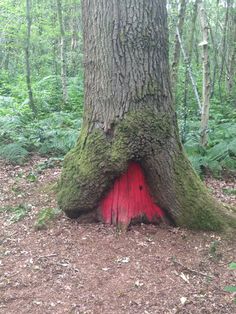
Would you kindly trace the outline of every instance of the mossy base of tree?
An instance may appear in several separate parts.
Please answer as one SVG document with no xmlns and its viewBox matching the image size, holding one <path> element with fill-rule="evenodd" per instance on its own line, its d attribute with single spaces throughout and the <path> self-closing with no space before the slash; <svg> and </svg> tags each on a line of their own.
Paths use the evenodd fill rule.
<svg viewBox="0 0 236 314">
<path fill-rule="evenodd" d="M 236 218 L 234 213 L 226 210 L 210 196 L 206 188 L 192 168 L 183 151 L 170 116 L 163 114 L 158 116 L 148 109 L 131 112 L 108 133 L 100 129 L 94 129 L 88 133 L 88 127 L 84 125 L 76 146 L 65 157 L 61 178 L 59 183 L 58 200 L 59 207 L 71 218 L 76 218 L 83 214 L 97 210 L 101 200 L 112 186 L 116 178 L 126 171 L 130 161 L 134 160 L 140 163 L 147 179 L 153 199 L 166 213 L 169 218 L 177 225 L 193 229 L 221 231 L 231 227 L 236 228 Z"/>
<path fill-rule="evenodd" d="M 232 210 L 228 210 L 224 205 L 218 202 L 212 197 L 203 183 L 196 173 L 194 172 L 190 163 L 185 155 L 175 161 L 175 171 L 176 175 L 175 179 L 176 193 L 177 200 L 181 205 L 182 210 L 180 215 L 176 215 L 175 221 L 177 225 L 187 227 L 191 229 L 196 229 L 218 231 L 226 230 L 231 227 L 236 228 L 236 216 Z"/>
</svg>

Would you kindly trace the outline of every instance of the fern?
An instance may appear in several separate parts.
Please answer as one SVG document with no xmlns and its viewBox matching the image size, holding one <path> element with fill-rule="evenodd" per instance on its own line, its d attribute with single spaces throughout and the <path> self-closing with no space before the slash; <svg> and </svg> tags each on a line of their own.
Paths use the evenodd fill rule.
<svg viewBox="0 0 236 314">
<path fill-rule="evenodd" d="M 228 144 L 227 142 L 223 142 L 216 145 L 208 151 L 208 156 L 209 160 L 214 161 L 218 161 L 218 162 L 225 159 L 228 155 L 229 154 L 228 149 Z"/>
<path fill-rule="evenodd" d="M 0 212 L 5 212 L 8 216 L 8 220 L 13 223 L 17 222 L 21 220 L 26 217 L 29 213 L 31 209 L 30 207 L 25 204 L 20 204 L 14 207 L 8 206 L 9 207 L 4 207 L 0 208 Z"/>
<path fill-rule="evenodd" d="M 200 175 L 204 173 L 204 169 L 208 169 L 215 177 L 219 177 L 224 169 L 227 169 L 231 171 L 236 171 L 236 140 L 234 139 L 225 140 L 207 149 L 203 149 L 196 140 L 192 139 L 187 142 L 184 146 L 187 153 L 192 164 L 196 171 Z"/>
<path fill-rule="evenodd" d="M 200 155 L 196 156 L 197 155 L 193 156 L 189 156 L 189 159 L 193 167 L 197 173 L 201 176 L 203 172 L 204 168 L 208 167 L 207 166 L 207 161 L 205 157 Z"/>
<path fill-rule="evenodd" d="M 59 209 L 55 208 L 44 208 L 38 213 L 36 221 L 34 225 L 35 229 L 37 230 L 46 229 L 49 223 L 57 217 L 61 212 Z"/>
<path fill-rule="evenodd" d="M 47 132 L 45 132 L 45 138 L 39 150 L 40 153 L 44 155 L 50 154 L 55 155 L 63 155 L 65 154 L 74 146 L 78 136 L 78 131 L 77 131 L 73 129 L 62 129 L 60 130 L 55 130 Z"/>
<path fill-rule="evenodd" d="M 228 146 L 229 154 L 230 156 L 235 157 L 236 157 L 236 139 L 235 139 L 231 141 Z"/>
<path fill-rule="evenodd" d="M 27 150 L 20 145 L 15 143 L 11 143 L 13 144 L 9 144 L 0 146 L 0 156 L 3 160 L 4 159 L 13 164 L 21 164 L 26 161 L 28 154 L 29 154 Z"/>
</svg>

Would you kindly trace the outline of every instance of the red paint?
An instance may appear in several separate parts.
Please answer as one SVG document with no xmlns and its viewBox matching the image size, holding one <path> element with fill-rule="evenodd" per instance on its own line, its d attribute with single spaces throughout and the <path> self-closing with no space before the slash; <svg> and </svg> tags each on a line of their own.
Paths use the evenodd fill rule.
<svg viewBox="0 0 236 314">
<path fill-rule="evenodd" d="M 129 166 L 127 171 L 116 180 L 113 187 L 103 200 L 102 199 L 101 206 L 101 210 L 103 219 L 105 223 L 110 223 L 114 224 L 121 223 L 129 224 L 132 218 L 136 218 L 145 214 L 147 219 L 151 222 L 153 219 L 164 216 L 162 209 L 155 204 L 152 199 L 149 192 L 148 186 L 145 181 L 144 175 L 140 165 L 135 162 L 131 162 Z"/>
</svg>

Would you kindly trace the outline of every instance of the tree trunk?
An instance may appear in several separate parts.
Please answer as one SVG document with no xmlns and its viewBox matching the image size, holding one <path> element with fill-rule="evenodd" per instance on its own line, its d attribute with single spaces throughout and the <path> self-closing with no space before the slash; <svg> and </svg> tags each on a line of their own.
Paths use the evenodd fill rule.
<svg viewBox="0 0 236 314">
<path fill-rule="evenodd" d="M 63 99 L 63 103 L 65 106 L 68 102 L 67 82 L 66 63 L 66 58 L 65 53 L 66 55 L 65 36 L 64 26 L 63 24 L 62 11 L 61 0 L 57 0 L 57 6 L 58 18 L 60 29 L 60 51 L 61 71 L 61 79 L 62 85 Z"/>
<path fill-rule="evenodd" d="M 195 35 L 196 23 L 198 8 L 198 4 L 199 0 L 195 0 L 194 5 L 193 3 L 192 15 L 190 33 L 190 39 L 187 48 L 187 53 L 184 53 L 184 49 L 182 44 L 182 47 L 180 42 L 181 49 L 184 56 L 184 60 L 186 67 L 185 71 L 184 98 L 183 104 L 184 112 L 184 120 L 183 127 L 181 131 L 181 139 L 183 144 L 186 140 L 187 130 L 187 121 L 189 108 L 188 107 L 188 103 L 189 81 L 189 77 L 192 84 L 196 100 L 198 105 L 199 111 L 200 113 L 201 111 L 201 102 L 198 91 L 196 82 L 193 78 L 193 76 L 191 73 L 191 67 L 192 55 L 194 39 Z"/>
<path fill-rule="evenodd" d="M 174 47 L 174 53 L 172 67 L 172 89 L 175 96 L 177 80 L 178 75 L 178 71 L 180 56 L 180 47 L 179 36 L 180 38 L 182 37 L 184 21 L 185 17 L 186 7 L 186 0 L 181 0 L 180 5 L 178 20 L 176 28 L 176 35 Z"/>
<path fill-rule="evenodd" d="M 221 57 L 222 55 L 221 62 L 219 77 L 218 81 L 219 91 L 220 100 L 222 103 L 222 78 L 225 77 L 226 70 L 225 69 L 227 65 L 226 66 L 226 62 L 227 48 L 226 50 L 227 44 L 226 46 L 227 40 L 227 32 L 229 16 L 229 12 L 231 0 L 226 0 L 226 4 L 225 2 L 226 8 L 225 19 L 224 23 L 222 41 L 222 52 Z"/>
<path fill-rule="evenodd" d="M 80 2 L 77 1 L 79 0 L 74 0 L 72 4 L 70 17 L 71 23 L 70 21 L 71 37 L 71 50 L 70 55 L 71 53 L 70 68 L 70 72 L 71 76 L 75 77 L 78 73 L 80 59 L 79 61 L 79 54 L 81 51 L 81 40 L 79 39 L 79 35 L 81 32 L 81 24 L 80 19 L 81 21 L 80 10 Z"/>
<path fill-rule="evenodd" d="M 209 39 L 208 32 L 209 28 L 207 20 L 206 15 L 202 1 L 200 1 L 199 6 L 199 14 L 202 31 L 203 39 L 201 43 L 199 44 L 201 45 L 203 50 L 202 54 L 203 64 L 203 81 L 202 86 L 203 84 L 202 93 L 202 109 L 201 116 L 200 139 L 200 143 L 203 147 L 207 145 L 208 139 L 208 125 L 209 119 L 210 97 L 211 90 L 210 77 L 210 65 L 208 47 L 209 42 L 208 44 Z"/>
<path fill-rule="evenodd" d="M 30 0 L 26 0 L 26 12 L 27 30 L 27 34 L 25 47 L 25 51 L 26 69 L 26 79 L 28 92 L 29 100 L 29 104 L 32 111 L 35 116 L 37 114 L 37 110 L 35 105 L 33 95 L 31 83 L 31 78 L 30 59 L 30 46 L 31 26 L 31 2 Z"/>
<path fill-rule="evenodd" d="M 69 152 L 65 158 L 62 175 L 58 188 L 58 199 L 59 205 L 69 217 L 77 217 L 81 215 L 98 209 L 104 197 L 112 187 L 115 180 L 125 172 L 131 162 L 136 162 L 141 166 L 148 184 L 153 200 L 176 225 L 198 229 L 221 230 L 227 225 L 228 217 L 222 207 L 214 201 L 192 168 L 184 152 L 179 139 L 176 117 L 172 101 L 168 59 L 168 40 L 166 2 L 162 0 L 131 0 L 127 1 L 83 0 L 85 89 L 85 103 L 83 125 L 76 147 Z"/>
<path fill-rule="evenodd" d="M 219 53 L 220 43 L 217 39 L 217 35 L 219 34 L 220 20 L 220 7 L 219 2 L 217 2 L 216 15 L 216 22 L 214 26 L 216 26 L 214 28 L 209 26 L 210 35 L 211 39 L 213 55 L 212 58 L 212 74 L 211 89 L 210 98 L 214 98 L 213 97 L 215 93 L 215 86 L 217 82 L 219 74 Z"/>
<path fill-rule="evenodd" d="M 188 75 L 193 88 L 194 93 L 198 106 L 199 111 L 201 112 L 202 108 L 201 102 L 200 99 L 197 88 L 197 85 L 192 73 L 190 60 L 188 59 L 187 55 L 183 46 L 182 40 L 180 36 L 180 34 L 177 28 L 177 33 L 180 46 L 184 61 L 184 62 L 186 66 L 186 71 Z M 187 79 L 184 80 L 187 81 Z"/>
<path fill-rule="evenodd" d="M 236 61 L 236 11 L 234 11 L 232 12 L 231 21 L 231 30 L 229 40 L 229 51 L 228 62 L 227 81 L 226 79 L 227 90 L 230 96 L 233 97 L 233 88 L 235 85 L 234 83 L 235 79 L 236 65 L 235 67 Z"/>
</svg>

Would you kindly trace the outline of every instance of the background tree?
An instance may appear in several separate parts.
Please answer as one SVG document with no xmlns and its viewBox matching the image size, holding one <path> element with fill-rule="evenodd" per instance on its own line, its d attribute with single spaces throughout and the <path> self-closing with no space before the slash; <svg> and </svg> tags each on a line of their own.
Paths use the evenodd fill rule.
<svg viewBox="0 0 236 314">
<path fill-rule="evenodd" d="M 28 91 L 30 108 L 31 108 L 34 114 L 36 115 L 36 109 L 33 97 L 32 87 L 31 86 L 31 78 L 30 59 L 30 46 L 31 26 L 31 2 L 30 0 L 26 0 L 26 14 L 27 28 L 27 32 L 25 48 L 26 68 L 26 78 Z"/>
<path fill-rule="evenodd" d="M 65 35 L 63 19 L 62 14 L 62 7 L 61 0 L 57 0 L 57 4 L 58 20 L 60 28 L 60 44 L 61 72 L 61 79 L 62 85 L 63 99 L 64 105 L 66 105 L 68 101 L 67 82 L 66 60 L 66 54 L 65 56 L 66 51 L 65 40 Z"/>
<path fill-rule="evenodd" d="M 203 4 L 202 0 L 201 2 L 200 0 L 198 5 L 199 11 L 199 13 L 202 31 L 203 36 L 202 41 L 199 45 L 202 46 L 203 51 L 202 55 L 203 63 L 203 89 L 202 96 L 203 102 L 202 100 L 201 120 L 200 139 L 200 143 L 203 147 L 207 145 L 208 137 L 208 125 L 209 117 L 210 97 L 211 87 L 210 76 L 210 72 L 209 55 L 208 48 L 209 42 L 208 44 L 209 38 L 209 28 Z"/>
<path fill-rule="evenodd" d="M 163 209 L 168 217 L 178 225 L 198 229 L 220 230 L 229 225 L 236 226 L 236 218 L 228 213 L 210 197 L 206 189 L 192 168 L 186 157 L 179 139 L 176 117 L 172 100 L 168 60 L 168 41 L 166 4 L 163 0 L 153 1 L 137 0 L 131 4 L 127 2 L 99 0 L 99 1 L 83 1 L 84 43 L 85 87 L 85 105 L 82 130 L 78 142 L 73 150 L 66 156 L 59 188 L 59 205 L 69 217 L 77 217 L 83 213 L 93 211 L 98 207 L 104 195 L 112 186 L 115 179 L 125 171 L 132 160 L 140 164 L 146 176 L 155 203 Z"/>
<path fill-rule="evenodd" d="M 180 55 L 180 42 L 179 37 L 182 38 L 184 19 L 185 19 L 186 5 L 187 0 L 181 0 L 180 2 L 180 6 L 179 11 L 178 20 L 176 28 L 176 36 L 174 45 L 174 49 L 172 67 L 172 88 L 175 95 L 175 90 L 176 82 L 178 75 L 178 70 Z"/>
<path fill-rule="evenodd" d="M 236 13 L 235 6 L 234 8 L 232 3 L 231 5 L 230 16 L 230 20 L 228 30 L 229 30 L 228 41 L 232 43 L 231 44 L 228 48 L 228 55 L 227 53 L 228 60 L 227 73 L 227 77 L 226 79 L 228 92 L 231 97 L 233 96 L 232 91 L 233 93 L 233 88 L 235 85 L 235 73 L 236 65 L 235 67 L 236 61 Z M 234 97 L 235 105 L 236 103 L 235 99 Z"/>
</svg>

